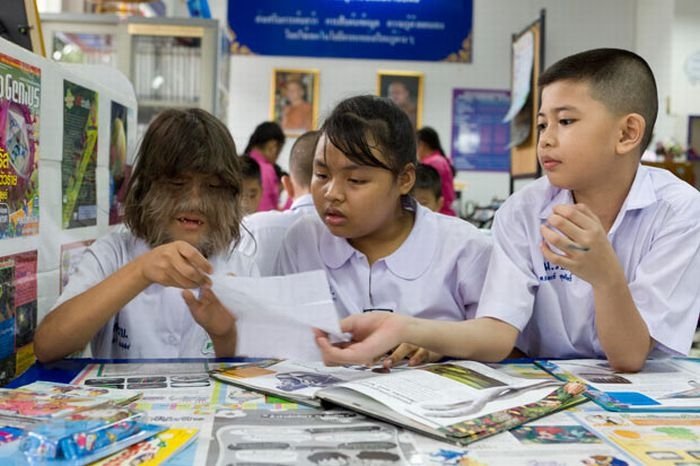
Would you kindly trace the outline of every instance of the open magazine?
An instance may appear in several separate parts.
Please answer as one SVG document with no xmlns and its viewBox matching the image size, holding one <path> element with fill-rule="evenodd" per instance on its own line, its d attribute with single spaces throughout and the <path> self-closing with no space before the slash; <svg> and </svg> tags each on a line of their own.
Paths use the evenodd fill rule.
<svg viewBox="0 0 700 466">
<path fill-rule="evenodd" d="M 620 373 L 613 370 L 605 360 L 586 359 L 553 361 L 536 361 L 538 365 L 563 381 L 578 381 L 586 385 L 586 395 L 605 409 L 611 411 L 636 412 L 670 411 L 685 412 L 700 412 L 700 359 L 669 358 L 648 360 L 642 370 L 637 373 Z"/>
<path fill-rule="evenodd" d="M 246 388 L 271 394 L 311 405 L 318 405 L 322 402 L 337 405 L 447 441 L 464 445 L 584 401 L 582 384 L 576 382 L 566 383 L 557 380 L 532 364 L 494 367 L 470 361 L 454 361 L 411 368 L 400 368 L 387 373 L 378 373 L 367 367 L 326 367 L 320 362 L 304 362 L 267 360 L 258 364 L 250 364 L 211 371 L 211 377 Z"/>
</svg>

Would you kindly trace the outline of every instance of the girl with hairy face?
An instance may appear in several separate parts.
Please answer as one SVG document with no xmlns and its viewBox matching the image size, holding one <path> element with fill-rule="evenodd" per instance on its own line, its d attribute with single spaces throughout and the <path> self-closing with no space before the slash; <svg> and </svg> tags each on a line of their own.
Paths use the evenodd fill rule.
<svg viewBox="0 0 700 466">
<path fill-rule="evenodd" d="M 213 272 L 238 275 L 256 274 L 253 260 L 235 252 L 234 247 L 240 237 L 241 208 L 240 203 L 241 183 L 240 164 L 232 137 L 224 125 L 212 115 L 200 109 L 170 109 L 159 114 L 150 125 L 142 141 L 127 192 L 124 219 L 129 231 L 115 231 L 97 241 L 88 249 L 57 303 L 42 322 L 35 335 L 35 353 L 40 361 L 50 361 L 81 350 L 89 341 L 94 358 L 160 358 L 201 357 L 213 352 L 217 357 L 234 356 L 237 340 L 235 318 L 212 293 L 210 276 Z"/>
</svg>

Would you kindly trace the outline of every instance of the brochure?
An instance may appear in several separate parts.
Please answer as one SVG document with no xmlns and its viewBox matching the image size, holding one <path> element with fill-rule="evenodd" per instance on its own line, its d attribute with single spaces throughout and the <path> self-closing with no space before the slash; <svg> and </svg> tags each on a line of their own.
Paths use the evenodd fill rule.
<svg viewBox="0 0 700 466">
<path fill-rule="evenodd" d="M 454 361 L 411 368 L 402 368 L 386 373 L 382 370 L 363 367 L 325 367 L 322 362 L 268 361 L 258 364 L 253 364 L 212 371 L 211 375 L 219 380 L 312 405 L 322 402 L 340 406 L 444 440 L 459 444 L 466 444 L 584 401 L 583 386 L 579 382 L 563 383 L 534 366 L 524 377 L 505 370 L 470 361 Z"/>
<path fill-rule="evenodd" d="M 92 466 L 146 465 L 154 466 L 163 463 L 169 458 L 173 456 L 192 442 L 196 437 L 198 430 L 187 428 L 171 428 L 148 439 L 135 444 L 113 455 L 96 462 Z"/>
<path fill-rule="evenodd" d="M 568 381 L 578 381 L 586 385 L 586 395 L 606 410 L 624 412 L 652 412 L 656 411 L 675 412 L 700 412 L 700 359 L 684 358 L 650 359 L 639 373 L 623 373 L 614 371 L 605 360 L 586 359 L 553 361 L 537 361 L 538 365 L 561 380 Z"/>
<path fill-rule="evenodd" d="M 0 389 L 0 424 L 7 426 L 13 426 L 23 428 L 32 423 L 65 416 L 77 412 L 98 407 L 108 403 L 119 405 L 127 404 L 139 398 L 140 393 L 129 390 L 117 390 L 99 387 L 89 387 L 49 382 L 40 381 L 15 389 Z"/>
</svg>

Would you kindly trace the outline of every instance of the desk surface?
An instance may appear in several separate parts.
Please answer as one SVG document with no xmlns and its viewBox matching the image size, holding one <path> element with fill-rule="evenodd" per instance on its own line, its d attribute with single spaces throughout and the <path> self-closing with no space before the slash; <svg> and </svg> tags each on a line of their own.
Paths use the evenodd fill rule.
<svg viewBox="0 0 700 466">
<path fill-rule="evenodd" d="M 369 464 L 382 458 L 389 464 L 509 464 L 536 465 L 546 461 L 550 464 L 592 465 L 605 464 L 700 464 L 700 414 L 622 414 L 603 411 L 591 402 L 568 411 L 549 416 L 514 430 L 471 444 L 468 449 L 439 442 L 347 412 L 313 410 L 209 380 L 203 369 L 220 363 L 252 361 L 248 359 L 233 358 L 214 360 L 115 360 L 70 359 L 48 364 L 36 364 L 10 385 L 15 387 L 38 380 L 70 383 L 85 369 L 79 380 L 146 378 L 167 380 L 160 389 L 142 390 L 145 396 L 133 406 L 147 412 L 151 422 L 180 427 L 199 428 L 198 440 L 168 461 L 167 465 L 267 463 L 284 464 L 316 464 L 318 460 L 339 464 Z M 171 382 L 176 378 L 193 377 L 198 370 L 208 383 L 182 388 Z"/>
</svg>

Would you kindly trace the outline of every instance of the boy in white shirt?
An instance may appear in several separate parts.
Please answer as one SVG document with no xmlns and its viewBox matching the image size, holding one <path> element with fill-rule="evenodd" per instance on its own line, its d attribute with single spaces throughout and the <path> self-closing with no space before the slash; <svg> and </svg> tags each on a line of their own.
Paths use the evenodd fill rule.
<svg viewBox="0 0 700 466">
<path fill-rule="evenodd" d="M 241 178 L 234 142 L 225 126 L 211 114 L 199 109 L 177 110 L 162 111 L 150 125 L 141 144 L 127 194 L 124 219 L 129 230 L 109 234 L 90 245 L 55 306 L 41 323 L 35 335 L 34 348 L 39 361 L 51 361 L 83 349 L 90 341 L 93 355 L 98 358 L 168 358 L 206 356 L 233 356 L 236 348 L 236 320 L 211 291 L 208 275 L 214 271 L 242 275 L 257 273 L 254 262 L 231 249 L 239 238 Z"/>
<path fill-rule="evenodd" d="M 506 357 L 515 344 L 533 357 L 605 357 L 617 371 L 639 371 L 650 353 L 688 354 L 700 310 L 700 291 L 694 275 L 700 266 L 700 193 L 668 172 L 639 165 L 641 154 L 650 141 L 658 107 L 656 85 L 649 64 L 632 52 L 615 49 L 597 49 L 573 55 L 554 64 L 538 80 L 542 95 L 538 119 L 538 156 L 546 175 L 515 194 L 497 212 L 493 234 L 495 245 L 476 319 L 458 323 L 421 320 L 398 315 L 352 315 L 341 324 L 344 331 L 351 332 L 356 342 L 342 349 L 331 345 L 325 335 L 317 331 L 317 341 L 327 363 L 370 362 L 404 341 L 450 356 L 495 361 Z"/>
</svg>

